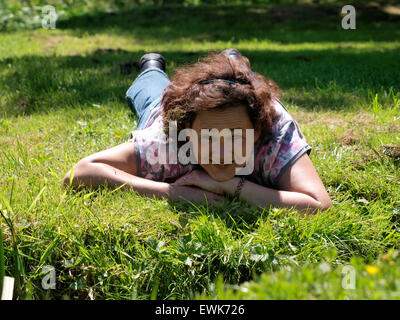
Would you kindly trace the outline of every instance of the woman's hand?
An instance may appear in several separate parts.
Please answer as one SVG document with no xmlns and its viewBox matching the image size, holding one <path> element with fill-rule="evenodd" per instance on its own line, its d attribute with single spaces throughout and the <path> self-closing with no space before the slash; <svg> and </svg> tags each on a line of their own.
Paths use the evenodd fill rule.
<svg viewBox="0 0 400 320">
<path fill-rule="evenodd" d="M 183 186 L 194 186 L 208 191 L 220 195 L 225 195 L 224 184 L 221 182 L 219 182 L 210 177 L 207 173 L 201 170 L 194 170 L 179 178 L 173 183 L 170 185 Z"/>
<path fill-rule="evenodd" d="M 195 187 L 180 185 L 172 184 L 168 184 L 166 193 L 168 196 L 168 198 L 174 201 L 180 201 L 184 200 L 192 202 L 198 202 L 206 204 L 218 203 L 222 203 L 224 201 L 224 197 L 221 195 Z"/>
</svg>

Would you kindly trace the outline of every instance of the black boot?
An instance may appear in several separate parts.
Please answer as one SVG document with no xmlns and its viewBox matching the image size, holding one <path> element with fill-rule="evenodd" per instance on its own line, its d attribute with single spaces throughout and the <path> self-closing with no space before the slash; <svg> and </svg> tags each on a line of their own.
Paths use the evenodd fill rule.
<svg viewBox="0 0 400 320">
<path fill-rule="evenodd" d="M 144 55 L 143 55 L 140 60 L 139 65 L 140 72 L 142 72 L 147 69 L 151 67 L 156 67 L 164 71 L 165 73 L 165 60 L 163 56 L 161 54 L 157 53 L 148 53 Z"/>
<path fill-rule="evenodd" d="M 237 49 L 233 48 L 229 48 L 224 50 L 219 53 L 223 55 L 224 55 L 233 60 L 236 60 L 243 55 Z M 250 72 L 252 73 L 250 73 L 254 80 L 253 83 L 254 86 L 258 86 L 259 85 L 259 81 L 257 80 L 255 75 L 253 71 Z"/>
</svg>

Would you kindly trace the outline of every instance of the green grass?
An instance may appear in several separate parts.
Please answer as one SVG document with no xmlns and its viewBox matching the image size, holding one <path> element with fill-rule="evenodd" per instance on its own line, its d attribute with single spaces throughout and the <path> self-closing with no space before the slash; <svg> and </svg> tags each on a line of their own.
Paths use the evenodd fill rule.
<svg viewBox="0 0 400 320">
<path fill-rule="evenodd" d="M 365 265 L 361 258 L 352 258 L 350 262 L 333 268 L 329 262 L 323 261 L 317 264 L 305 264 L 300 269 L 297 265 L 287 266 L 276 272 L 265 273 L 252 282 L 246 282 L 240 285 L 223 286 L 222 276 L 219 278 L 210 296 L 199 296 L 200 299 L 220 299 L 229 300 L 252 299 L 285 299 L 308 300 L 323 299 L 327 300 L 336 299 L 400 299 L 399 262 L 398 251 L 391 250 L 388 254 L 382 255 L 375 265 Z M 336 252 L 332 252 L 334 257 Z"/>
<path fill-rule="evenodd" d="M 183 299 L 194 298 L 325 299 L 399 298 L 397 250 L 399 246 L 400 183 L 399 159 L 386 145 L 400 145 L 400 41 L 399 20 L 394 17 L 386 21 L 361 15 L 357 22 L 357 30 L 347 31 L 340 29 L 340 18 L 335 14 L 299 12 L 306 17 L 301 24 L 264 8 L 246 7 L 142 8 L 119 13 L 74 16 L 60 22 L 56 30 L 21 30 L 0 33 L 0 182 L 1 227 L 4 243 L 5 274 L 16 278 L 16 299 Z M 299 124 L 313 150 L 311 158 L 335 205 L 330 211 L 305 218 L 293 210 L 281 209 L 263 210 L 235 202 L 213 207 L 174 203 L 141 197 L 134 193 L 106 189 L 76 193 L 61 190 L 61 181 L 67 171 L 82 157 L 126 141 L 130 131 L 136 127 L 136 119 L 125 104 L 124 95 L 137 73 L 121 74 L 120 62 L 139 59 L 144 52 L 159 51 L 166 57 L 169 76 L 177 65 L 194 62 L 210 50 L 220 50 L 234 46 L 250 59 L 253 69 L 275 80 L 282 89 L 283 101 Z M 356 290 L 342 289 L 341 267 L 349 264 L 355 266 Z M 44 290 L 41 285 L 45 264 L 56 268 L 56 290 Z M 366 264 L 379 266 L 378 274 L 367 273 Z"/>
</svg>

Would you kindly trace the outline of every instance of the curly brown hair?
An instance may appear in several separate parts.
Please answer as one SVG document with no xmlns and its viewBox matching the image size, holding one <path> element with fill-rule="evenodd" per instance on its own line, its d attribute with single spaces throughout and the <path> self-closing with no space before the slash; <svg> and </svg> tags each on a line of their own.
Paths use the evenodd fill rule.
<svg viewBox="0 0 400 320">
<path fill-rule="evenodd" d="M 272 98 L 279 97 L 279 89 L 275 82 L 266 78 L 262 75 L 251 70 L 248 58 L 242 55 L 238 59 L 234 60 L 220 53 L 211 52 L 208 56 L 202 57 L 194 64 L 184 65 L 176 68 L 169 84 L 165 89 L 161 100 L 164 131 L 168 136 L 168 121 L 177 121 L 178 132 L 185 127 L 186 122 L 192 124 L 198 112 L 215 108 L 225 108 L 230 106 L 241 105 L 245 106 L 255 129 L 260 131 L 262 136 L 267 136 L 275 118 L 275 110 L 273 106 Z M 203 84 L 200 82 L 213 79 L 224 79 L 237 82 L 233 84 L 222 81 L 217 81 Z"/>
</svg>

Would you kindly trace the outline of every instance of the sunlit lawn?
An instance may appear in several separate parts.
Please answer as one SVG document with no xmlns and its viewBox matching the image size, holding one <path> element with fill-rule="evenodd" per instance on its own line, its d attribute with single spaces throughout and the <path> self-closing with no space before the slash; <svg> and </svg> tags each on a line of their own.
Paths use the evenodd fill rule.
<svg viewBox="0 0 400 320">
<path fill-rule="evenodd" d="M 83 16 L 60 22 L 56 30 L 17 31 L 0 33 L 0 199 L 7 274 L 16 277 L 16 298 L 83 299 L 185 299 L 194 297 L 256 299 L 399 298 L 400 287 L 398 277 L 400 262 L 395 249 L 399 248 L 400 180 L 399 168 L 400 150 L 400 36 L 399 19 L 389 22 L 360 19 L 356 30 L 341 30 L 339 16 L 314 13 L 299 21 L 288 20 L 266 10 L 247 7 L 220 8 L 142 9 L 117 15 Z M 61 190 L 61 181 L 67 171 L 82 157 L 126 141 L 136 122 L 124 100 L 125 92 L 138 73 L 134 63 L 146 52 L 161 52 L 167 60 L 167 72 L 170 76 L 177 65 L 194 62 L 211 50 L 221 50 L 234 46 L 250 59 L 253 70 L 275 80 L 282 89 L 282 100 L 299 124 L 313 150 L 311 158 L 335 204 L 330 211 L 307 217 L 301 216 L 294 210 L 278 209 L 266 210 L 250 207 L 243 203 L 227 203 L 218 207 L 201 207 L 140 197 L 136 193 L 103 189 L 98 191 L 77 193 Z M 56 290 L 44 290 L 41 284 L 44 265 L 53 265 L 56 271 Z M 357 279 L 355 290 L 343 287 L 342 267 L 352 264 Z"/>
</svg>

